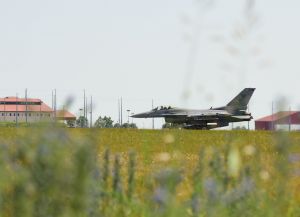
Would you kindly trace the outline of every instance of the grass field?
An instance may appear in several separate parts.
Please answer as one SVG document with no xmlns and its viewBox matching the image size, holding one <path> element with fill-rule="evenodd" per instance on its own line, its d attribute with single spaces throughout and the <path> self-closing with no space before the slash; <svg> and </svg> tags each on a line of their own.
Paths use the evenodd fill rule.
<svg viewBox="0 0 300 217">
<path fill-rule="evenodd" d="M 170 130 L 87 129 L 22 128 L 1 128 L 0 133 L 1 154 L 0 159 L 0 216 L 300 216 L 300 133 L 240 131 L 204 131 Z"/>
</svg>

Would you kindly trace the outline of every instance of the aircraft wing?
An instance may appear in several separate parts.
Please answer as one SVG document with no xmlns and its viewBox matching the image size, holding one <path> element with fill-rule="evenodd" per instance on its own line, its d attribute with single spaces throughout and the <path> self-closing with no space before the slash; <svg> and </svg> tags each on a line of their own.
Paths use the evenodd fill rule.
<svg viewBox="0 0 300 217">
<path fill-rule="evenodd" d="M 182 113 L 177 113 L 171 114 L 172 113 L 168 114 L 163 114 L 164 117 L 190 117 L 186 114 Z"/>
<path fill-rule="evenodd" d="M 252 119 L 252 116 L 250 115 L 239 115 L 237 116 L 229 114 L 215 114 L 211 115 L 191 115 L 186 118 L 196 121 L 203 122 L 235 122 L 244 121 L 248 121 Z"/>
<path fill-rule="evenodd" d="M 188 115 L 187 117 L 194 120 L 203 121 L 209 121 L 224 120 L 224 121 L 228 119 L 229 116 L 230 118 L 230 115 L 226 114 L 204 114 L 206 115 L 202 114 L 204 115 Z"/>
</svg>

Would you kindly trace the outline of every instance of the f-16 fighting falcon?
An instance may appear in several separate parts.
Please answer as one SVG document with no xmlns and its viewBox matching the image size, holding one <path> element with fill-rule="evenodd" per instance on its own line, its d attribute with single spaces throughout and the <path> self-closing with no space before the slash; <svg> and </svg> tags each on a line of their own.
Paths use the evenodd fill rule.
<svg viewBox="0 0 300 217">
<path fill-rule="evenodd" d="M 161 106 L 155 108 L 148 112 L 141 113 L 130 116 L 136 118 L 165 118 L 165 123 L 179 124 L 186 129 L 202 129 L 202 130 L 228 126 L 232 122 L 236 122 L 249 121 L 254 118 L 247 111 L 247 106 L 251 97 L 255 90 L 255 88 L 245 88 L 233 99 L 225 106 L 222 107 L 212 108 L 205 110 L 197 110 L 177 108 L 169 106 L 167 107 Z"/>
</svg>

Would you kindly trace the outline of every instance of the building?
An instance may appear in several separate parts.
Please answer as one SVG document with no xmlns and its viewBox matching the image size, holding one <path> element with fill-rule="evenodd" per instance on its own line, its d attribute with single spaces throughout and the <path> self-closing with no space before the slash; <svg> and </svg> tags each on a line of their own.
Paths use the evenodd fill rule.
<svg viewBox="0 0 300 217">
<path fill-rule="evenodd" d="M 284 129 L 288 130 L 295 129 L 299 129 L 300 123 L 300 111 L 281 111 L 271 115 L 255 120 L 255 129 L 258 130 L 273 130 Z"/>
<path fill-rule="evenodd" d="M 69 112 L 70 111 L 64 110 L 58 110 L 56 114 L 56 119 L 62 121 L 76 121 L 76 116 Z"/>
<path fill-rule="evenodd" d="M 58 111 L 56 115 L 55 115 L 54 110 L 42 101 L 43 100 L 30 98 L 24 99 L 26 98 L 8 97 L 0 98 L 0 122 L 28 122 L 49 121 L 54 120 L 55 116 L 58 120 L 76 120 L 76 117 L 68 111 L 60 112 Z"/>
</svg>

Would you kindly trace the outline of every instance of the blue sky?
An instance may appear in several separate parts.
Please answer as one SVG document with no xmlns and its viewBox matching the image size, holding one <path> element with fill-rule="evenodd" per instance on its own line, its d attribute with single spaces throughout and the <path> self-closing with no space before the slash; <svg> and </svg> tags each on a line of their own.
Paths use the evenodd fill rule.
<svg viewBox="0 0 300 217">
<path fill-rule="evenodd" d="M 24 89 L 28 88 L 30 96 L 41 98 L 51 105 L 51 90 L 57 88 L 59 105 L 63 104 L 67 97 L 71 95 L 76 98 L 70 110 L 78 115 L 84 88 L 93 97 L 96 105 L 94 119 L 100 115 L 110 115 L 117 121 L 117 98 L 123 96 L 124 108 L 138 113 L 151 108 L 151 98 L 156 105 L 172 105 L 193 108 L 206 108 L 225 104 L 244 87 L 254 87 L 258 88 L 250 104 L 252 113 L 258 118 L 271 112 L 271 102 L 282 96 L 286 97 L 292 109 L 300 109 L 299 91 L 300 47 L 299 12 L 300 4 L 297 0 L 281 1 L 267 0 L 256 2 L 254 12 L 258 19 L 255 28 L 251 29 L 245 23 L 244 0 L 214 1 L 212 5 L 206 7 L 203 1 L 156 0 L 148 1 L 93 0 L 81 1 L 72 0 L 32 1 L 8 1 L 0 0 L 0 56 L 1 96 L 24 95 Z M 236 31 L 245 25 L 246 37 L 241 40 L 235 37 Z M 139 126 L 151 127 L 151 120 L 138 120 Z M 191 49 L 195 49 L 193 56 L 194 64 L 189 63 Z M 187 80 L 186 73 L 192 65 L 193 70 Z M 187 98 L 182 98 L 184 92 L 188 92 Z M 163 121 L 157 121 L 158 128 Z"/>
</svg>

